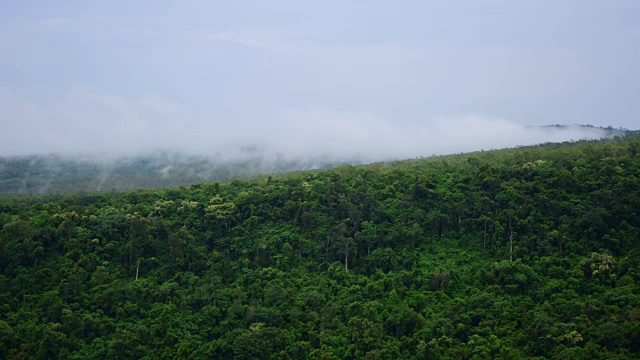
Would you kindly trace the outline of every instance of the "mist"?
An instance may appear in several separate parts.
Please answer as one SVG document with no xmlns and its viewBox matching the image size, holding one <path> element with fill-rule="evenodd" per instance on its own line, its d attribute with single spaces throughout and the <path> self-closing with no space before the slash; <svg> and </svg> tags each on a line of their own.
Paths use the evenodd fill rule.
<svg viewBox="0 0 640 360">
<path fill-rule="evenodd" d="M 133 101 L 112 95 L 97 95 L 90 92 L 77 90 L 66 94 L 51 104 L 35 103 L 0 93 L 0 107 L 12 121 L 4 123 L 0 138 L 0 156 L 41 154 L 82 155 L 98 158 L 111 159 L 150 153 L 158 150 L 206 156 L 223 162 L 242 161 L 250 157 L 259 157 L 263 159 L 349 161 L 372 162 L 493 149 L 550 142 L 602 138 L 606 133 L 603 129 L 577 126 L 555 127 L 528 127 L 511 120 L 488 116 L 470 115 L 439 117 L 409 122 L 366 111 L 348 111 L 326 108 L 258 107 L 232 113 L 198 114 L 184 110 L 164 99 L 148 97 Z"/>
<path fill-rule="evenodd" d="M 83 90 L 74 90 L 60 96 L 50 103 L 37 103 L 0 92 L 0 106 L 13 121 L 4 123 L 0 136 L 0 195 L 64 193 L 167 187 L 192 184 L 207 181 L 230 181 L 234 179 L 301 170 L 327 169 L 344 164 L 356 165 L 369 163 L 564 141 L 602 138 L 624 132 L 590 126 L 524 126 L 515 121 L 496 117 L 476 115 L 446 116 L 413 120 L 391 118 L 372 111 L 351 111 L 325 107 L 278 107 L 252 105 L 238 110 L 200 113 L 186 110 L 165 99 L 146 97 L 134 101 L 113 95 L 98 94 Z"/>
<path fill-rule="evenodd" d="M 262 3 L 189 1 L 104 1 L 30 6 L 17 1 L 0 4 L 0 146 L 0 156 L 51 154 L 85 156 L 94 159 L 117 159 L 158 152 L 193 154 L 223 163 L 258 158 L 269 161 L 369 162 L 600 137 L 603 131 L 578 127 L 539 128 L 550 124 L 637 127 L 640 110 L 637 97 L 640 81 L 637 21 L 640 7 L 632 2 L 568 1 L 526 1 L 516 5 L 490 1 L 439 2 L 408 0 L 400 4 L 378 1 L 368 3 L 331 1 L 313 4 L 284 0 Z"/>
</svg>

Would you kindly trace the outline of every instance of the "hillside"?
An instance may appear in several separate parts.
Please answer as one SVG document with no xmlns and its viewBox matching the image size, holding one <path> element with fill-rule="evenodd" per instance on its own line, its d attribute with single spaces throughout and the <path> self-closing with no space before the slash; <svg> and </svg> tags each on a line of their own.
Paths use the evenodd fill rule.
<svg viewBox="0 0 640 360">
<path fill-rule="evenodd" d="M 268 173 L 281 173 L 299 170 L 326 169 L 340 165 L 343 162 L 322 158 L 303 160 L 288 159 L 281 157 L 267 158 L 263 155 L 255 152 L 246 153 L 236 159 L 229 159 L 176 152 L 157 151 L 139 155 L 111 158 L 105 158 L 85 156 L 41 155 L 0 157 L 0 195 L 40 195 L 54 193 L 75 193 L 118 190 L 131 190 L 141 188 L 158 188 L 192 184 L 207 181 L 228 182 L 236 178 L 249 178 Z M 349 163 L 359 163 L 355 158 Z"/>
<path fill-rule="evenodd" d="M 69 195 L 0 197 L 0 359 L 129 359 L 209 358 L 301 359 L 518 359 L 638 359 L 640 349 L 640 135 L 634 134 L 611 139 L 536 146 L 358 166 L 342 166 L 325 171 L 299 172 L 224 184 L 209 182 L 182 187 Z"/>
</svg>

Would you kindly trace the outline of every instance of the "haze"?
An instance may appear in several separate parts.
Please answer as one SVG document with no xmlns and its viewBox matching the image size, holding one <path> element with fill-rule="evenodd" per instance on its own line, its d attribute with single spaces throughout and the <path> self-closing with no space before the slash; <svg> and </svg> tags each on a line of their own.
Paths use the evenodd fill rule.
<svg viewBox="0 0 640 360">
<path fill-rule="evenodd" d="M 313 3 L 297 1 L 113 1 L 1 2 L 0 7 L 0 155 L 56 153 L 129 153 L 163 148 L 230 156 L 249 145 L 281 155 L 356 157 L 373 161 L 559 141 L 601 137 L 600 131 L 574 127 L 555 131 L 527 126 L 553 124 L 587 124 L 638 129 L 640 114 L 640 2 L 636 1 L 551 1 L 326 1 Z"/>
</svg>

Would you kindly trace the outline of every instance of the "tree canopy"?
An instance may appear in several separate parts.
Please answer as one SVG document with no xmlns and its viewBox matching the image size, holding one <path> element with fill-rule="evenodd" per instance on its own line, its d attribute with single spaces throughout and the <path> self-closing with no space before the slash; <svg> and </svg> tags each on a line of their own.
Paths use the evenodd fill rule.
<svg viewBox="0 0 640 360">
<path fill-rule="evenodd" d="M 300 172 L 230 183 L 201 183 L 186 187 L 64 195 L 0 197 L 0 359 L 169 358 L 342 359 L 437 358 L 493 359 L 497 358 L 620 359 L 640 358 L 640 161 L 637 134 L 620 138 L 536 146 L 359 166 L 342 166 L 326 171 Z"/>
</svg>

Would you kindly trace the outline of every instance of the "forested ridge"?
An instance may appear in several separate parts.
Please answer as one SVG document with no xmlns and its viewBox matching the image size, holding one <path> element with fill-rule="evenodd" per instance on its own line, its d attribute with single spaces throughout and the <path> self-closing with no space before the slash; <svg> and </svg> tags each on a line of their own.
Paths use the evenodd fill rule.
<svg viewBox="0 0 640 360">
<path fill-rule="evenodd" d="M 205 183 L 175 188 L 67 195 L 0 197 L 0 359 L 166 359 L 173 358 L 270 359 L 443 359 L 454 358 L 477 359 L 640 359 L 640 136 L 633 134 L 608 140 L 554 144 L 353 167 L 344 166 L 325 171 L 300 172 L 227 183 Z"/>
<path fill-rule="evenodd" d="M 340 165 L 357 165 L 376 160 L 383 160 L 381 158 L 359 155 L 321 155 L 303 156 L 299 154 L 281 154 L 263 146 L 253 145 L 252 146 L 230 147 L 223 152 L 214 152 L 208 155 L 198 155 L 176 150 L 159 150 L 129 154 L 111 155 L 104 154 L 100 155 L 62 155 L 58 154 L 15 156 L 0 156 L 0 196 L 29 195 L 41 195 L 59 193 L 81 193 L 118 190 L 132 190 L 142 188 L 163 188 L 177 186 L 185 186 L 206 181 L 211 182 L 227 182 L 237 179 L 251 179 L 266 173 L 277 174 L 303 170 L 327 170 Z M 529 127 L 525 129 L 544 129 L 551 136 L 566 132 L 572 132 L 579 138 L 611 138 L 635 133 L 633 130 L 596 127 L 589 125 L 550 125 L 539 127 Z"/>
</svg>

